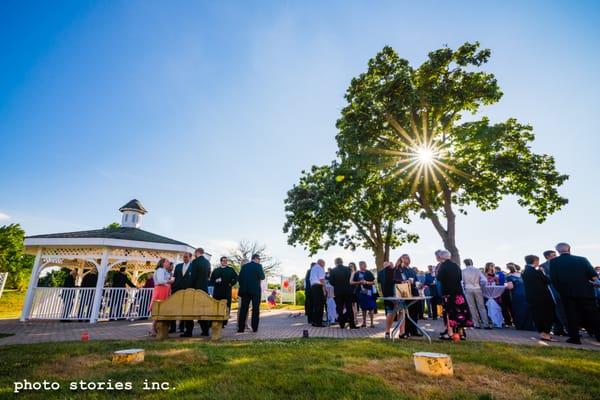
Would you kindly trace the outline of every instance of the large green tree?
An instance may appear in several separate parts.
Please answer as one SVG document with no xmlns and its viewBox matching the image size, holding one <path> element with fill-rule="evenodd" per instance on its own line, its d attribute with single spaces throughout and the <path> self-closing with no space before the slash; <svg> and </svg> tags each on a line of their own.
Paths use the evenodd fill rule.
<svg viewBox="0 0 600 400">
<path fill-rule="evenodd" d="M 0 272 L 8 272 L 7 287 L 22 291 L 27 287 L 28 281 L 31 274 L 35 257 L 24 253 L 23 241 L 25 233 L 19 224 L 11 224 L 0 227 Z"/>
<path fill-rule="evenodd" d="M 543 154 L 534 154 L 530 148 L 534 135 L 531 126 L 522 124 L 511 118 L 504 122 L 493 124 L 485 117 L 461 123 L 461 119 L 467 115 L 477 113 L 481 106 L 495 103 L 503 96 L 493 74 L 478 70 L 490 58 L 490 49 L 479 49 L 479 43 L 466 43 L 455 50 L 446 47 L 430 52 L 427 60 L 417 68 L 413 68 L 390 47 L 386 47 L 369 62 L 367 72 L 353 79 L 346 95 L 348 103 L 337 123 L 338 131 L 337 140 L 342 164 L 349 164 L 372 171 L 378 171 L 387 182 L 408 189 L 408 197 L 419 208 L 421 217 L 430 220 L 456 262 L 460 259 L 456 239 L 456 215 L 468 205 L 474 205 L 483 211 L 496 209 L 504 195 L 515 195 L 519 204 L 535 216 L 539 224 L 568 202 L 557 190 L 569 176 L 557 172 L 553 157 Z"/>
<path fill-rule="evenodd" d="M 352 166 L 346 167 L 335 161 L 330 165 L 318 167 L 314 165 L 309 172 L 303 171 L 300 182 L 289 191 L 285 200 L 286 221 L 283 229 L 288 235 L 288 243 L 292 245 L 300 244 L 313 255 L 321 249 L 337 246 L 353 250 L 360 246 L 373 252 L 377 267 L 381 269 L 384 261 L 388 260 L 392 249 L 408 241 L 416 241 L 417 236 L 406 231 L 401 226 L 408 223 L 410 204 L 403 201 L 406 196 L 403 187 L 392 182 L 383 181 L 379 172 Z"/>
</svg>

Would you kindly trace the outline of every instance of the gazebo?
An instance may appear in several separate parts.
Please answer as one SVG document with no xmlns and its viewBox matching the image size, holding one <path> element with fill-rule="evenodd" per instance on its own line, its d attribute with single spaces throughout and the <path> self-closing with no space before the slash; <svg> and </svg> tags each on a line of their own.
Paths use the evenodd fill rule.
<svg viewBox="0 0 600 400">
<path fill-rule="evenodd" d="M 152 288 L 138 288 L 138 280 L 144 274 L 154 271 L 158 260 L 166 258 L 177 264 L 184 252 L 193 252 L 194 248 L 188 244 L 152 233 L 140 229 L 142 218 L 147 211 L 138 200 L 133 199 L 118 210 L 122 212 L 122 219 L 120 227 L 85 231 L 40 235 L 25 237 L 24 242 L 25 251 L 36 256 L 20 321 L 40 319 L 47 320 L 89 320 L 91 324 L 100 320 L 130 318 L 143 318 L 149 316 L 148 308 Z M 43 269 L 57 267 L 77 271 L 75 288 L 38 287 L 38 279 Z M 110 270 L 118 270 L 123 267 L 131 276 L 131 281 L 137 285 L 132 288 L 120 288 L 108 287 L 107 276 Z M 96 272 L 98 273 L 95 287 L 80 287 L 82 282 L 91 282 L 85 276 Z"/>
</svg>

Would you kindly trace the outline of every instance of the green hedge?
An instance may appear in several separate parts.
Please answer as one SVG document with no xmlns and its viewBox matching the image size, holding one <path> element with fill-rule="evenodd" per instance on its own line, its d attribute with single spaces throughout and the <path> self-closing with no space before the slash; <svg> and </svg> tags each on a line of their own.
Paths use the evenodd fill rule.
<svg viewBox="0 0 600 400">
<path fill-rule="evenodd" d="M 300 290 L 296 291 L 296 305 L 300 305 L 301 306 L 305 305 L 305 300 L 306 298 L 305 293 L 303 290 Z"/>
</svg>

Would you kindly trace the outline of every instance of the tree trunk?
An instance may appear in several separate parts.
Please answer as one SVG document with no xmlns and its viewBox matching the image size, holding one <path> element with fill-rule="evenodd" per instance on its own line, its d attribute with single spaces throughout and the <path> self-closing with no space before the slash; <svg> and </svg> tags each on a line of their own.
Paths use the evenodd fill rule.
<svg viewBox="0 0 600 400">
<path fill-rule="evenodd" d="M 446 227 L 444 228 L 441 223 L 438 215 L 432 210 L 427 201 L 426 197 L 423 196 L 417 197 L 425 211 L 427 216 L 431 221 L 442 240 L 445 248 L 447 250 L 451 253 L 451 260 L 460 266 L 460 256 L 459 251 L 456 245 L 455 229 L 456 221 L 456 216 L 452 208 L 451 197 L 451 191 L 447 189 L 443 191 L 444 203 L 444 211 L 446 218 Z"/>
<path fill-rule="evenodd" d="M 444 192 L 444 207 L 447 223 L 446 235 L 442 238 L 447 251 L 448 250 L 451 254 L 451 258 L 454 262 L 460 266 L 460 257 L 458 249 L 456 246 L 455 230 L 456 224 L 456 216 L 452 208 L 452 192 L 447 188 Z"/>
<path fill-rule="evenodd" d="M 378 273 L 382 268 L 383 270 L 383 263 L 386 261 L 384 247 L 382 243 L 377 243 L 377 245 L 373 250 L 375 256 L 375 260 Z"/>
</svg>

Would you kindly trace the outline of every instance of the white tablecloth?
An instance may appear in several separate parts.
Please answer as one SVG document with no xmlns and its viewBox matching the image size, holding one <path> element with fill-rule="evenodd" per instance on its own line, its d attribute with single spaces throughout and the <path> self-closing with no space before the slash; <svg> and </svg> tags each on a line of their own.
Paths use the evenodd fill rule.
<svg viewBox="0 0 600 400">
<path fill-rule="evenodd" d="M 490 285 L 482 287 L 482 292 L 485 298 L 496 298 L 501 296 L 505 290 L 507 288 L 503 285 Z"/>
</svg>

